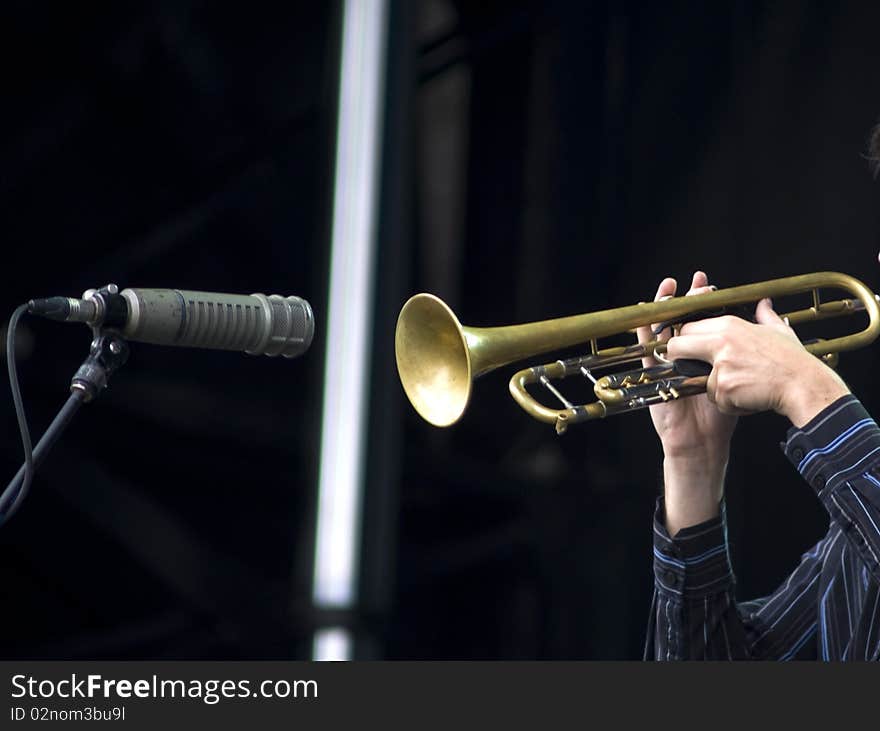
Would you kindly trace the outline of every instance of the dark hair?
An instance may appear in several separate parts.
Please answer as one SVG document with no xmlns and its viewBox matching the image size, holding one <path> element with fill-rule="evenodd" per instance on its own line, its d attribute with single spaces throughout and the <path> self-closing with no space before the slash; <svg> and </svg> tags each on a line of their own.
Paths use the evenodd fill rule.
<svg viewBox="0 0 880 731">
<path fill-rule="evenodd" d="M 877 124 L 872 131 L 869 141 L 868 148 L 868 159 L 872 166 L 873 171 L 876 177 L 880 172 L 880 124 Z"/>
</svg>

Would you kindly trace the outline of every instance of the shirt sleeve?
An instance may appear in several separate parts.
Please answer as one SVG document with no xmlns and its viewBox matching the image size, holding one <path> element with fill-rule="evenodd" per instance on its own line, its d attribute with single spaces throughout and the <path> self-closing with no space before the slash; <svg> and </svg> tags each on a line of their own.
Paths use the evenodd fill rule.
<svg viewBox="0 0 880 731">
<path fill-rule="evenodd" d="M 680 530 L 673 540 L 666 531 L 663 498 L 657 501 L 654 519 L 654 575 L 655 585 L 645 649 L 645 659 L 666 660 L 689 659 L 732 659 L 749 657 L 749 648 L 743 625 L 739 618 L 734 597 L 735 582 L 728 551 L 725 506 L 722 500 L 719 516 L 703 523 Z"/>
<path fill-rule="evenodd" d="M 729 559 L 724 502 L 717 518 L 679 531 L 673 539 L 666 532 L 662 498 L 658 501 L 654 518 L 654 567 L 655 585 L 645 649 L 645 659 L 780 659 L 807 658 L 811 651 L 808 639 L 816 632 L 817 591 L 824 558 L 835 536 L 845 536 L 876 580 L 880 577 L 880 431 L 861 404 L 850 394 L 833 403 L 802 428 L 791 428 L 781 448 L 829 511 L 832 527 L 827 536 L 803 556 L 799 565 L 771 596 L 747 602 L 735 602 L 735 580 Z"/>
<path fill-rule="evenodd" d="M 784 453 L 815 492 L 830 515 L 874 579 L 880 582 L 880 475 L 880 429 L 855 396 L 846 395 L 824 410 L 801 429 L 791 428 L 782 446 Z"/>
</svg>

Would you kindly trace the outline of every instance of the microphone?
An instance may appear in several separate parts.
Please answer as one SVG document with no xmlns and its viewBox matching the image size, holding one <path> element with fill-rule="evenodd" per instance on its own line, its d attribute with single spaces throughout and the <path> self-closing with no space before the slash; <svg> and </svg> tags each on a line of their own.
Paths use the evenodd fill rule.
<svg viewBox="0 0 880 731">
<path fill-rule="evenodd" d="M 310 346 L 314 333 L 314 319 L 311 307 L 307 301 L 299 297 L 261 294 L 241 295 L 173 289 L 128 288 L 120 292 L 115 284 L 98 290 L 87 290 L 81 299 L 58 297 L 29 300 L 28 313 L 59 321 L 82 322 L 94 327 L 112 328 L 128 340 L 153 344 L 240 351 L 255 355 L 281 356 L 290 358 L 302 355 Z"/>
</svg>

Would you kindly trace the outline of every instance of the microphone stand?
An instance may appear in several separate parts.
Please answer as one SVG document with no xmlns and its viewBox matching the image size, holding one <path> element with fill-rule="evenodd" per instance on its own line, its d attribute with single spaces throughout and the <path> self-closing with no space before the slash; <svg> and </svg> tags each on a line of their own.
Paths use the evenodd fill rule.
<svg viewBox="0 0 880 731">
<path fill-rule="evenodd" d="M 72 378 L 70 389 L 71 394 L 33 450 L 32 457 L 32 474 L 43 461 L 81 406 L 92 401 L 106 386 L 110 376 L 127 361 L 129 354 L 129 344 L 118 333 L 93 327 L 94 335 L 88 355 Z M 14 513 L 24 496 L 22 489 L 27 469 L 25 462 L 0 496 L 0 525 Z"/>
</svg>

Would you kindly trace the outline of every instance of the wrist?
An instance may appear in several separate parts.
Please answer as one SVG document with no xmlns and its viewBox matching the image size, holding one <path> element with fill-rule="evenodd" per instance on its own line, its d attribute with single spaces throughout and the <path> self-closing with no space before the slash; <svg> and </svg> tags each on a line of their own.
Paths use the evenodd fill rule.
<svg viewBox="0 0 880 731">
<path fill-rule="evenodd" d="M 673 457 L 666 456 L 663 463 L 664 483 L 664 491 L 667 495 L 673 493 L 691 496 L 707 493 L 715 504 L 720 501 L 727 464 L 727 454 L 722 456 L 710 454 L 706 454 L 701 457 L 694 455 L 686 457 L 679 456 Z"/>
<path fill-rule="evenodd" d="M 802 428 L 824 409 L 843 396 L 849 394 L 850 390 L 836 372 L 813 357 L 814 366 L 800 378 L 789 382 L 778 410 L 783 415 L 787 417 L 795 427 Z"/>
<path fill-rule="evenodd" d="M 702 470 L 724 471 L 729 457 L 730 443 L 729 438 L 695 444 L 672 444 L 668 441 L 662 441 L 664 461 L 664 470 L 671 468 L 684 473 L 691 473 Z"/>
</svg>

